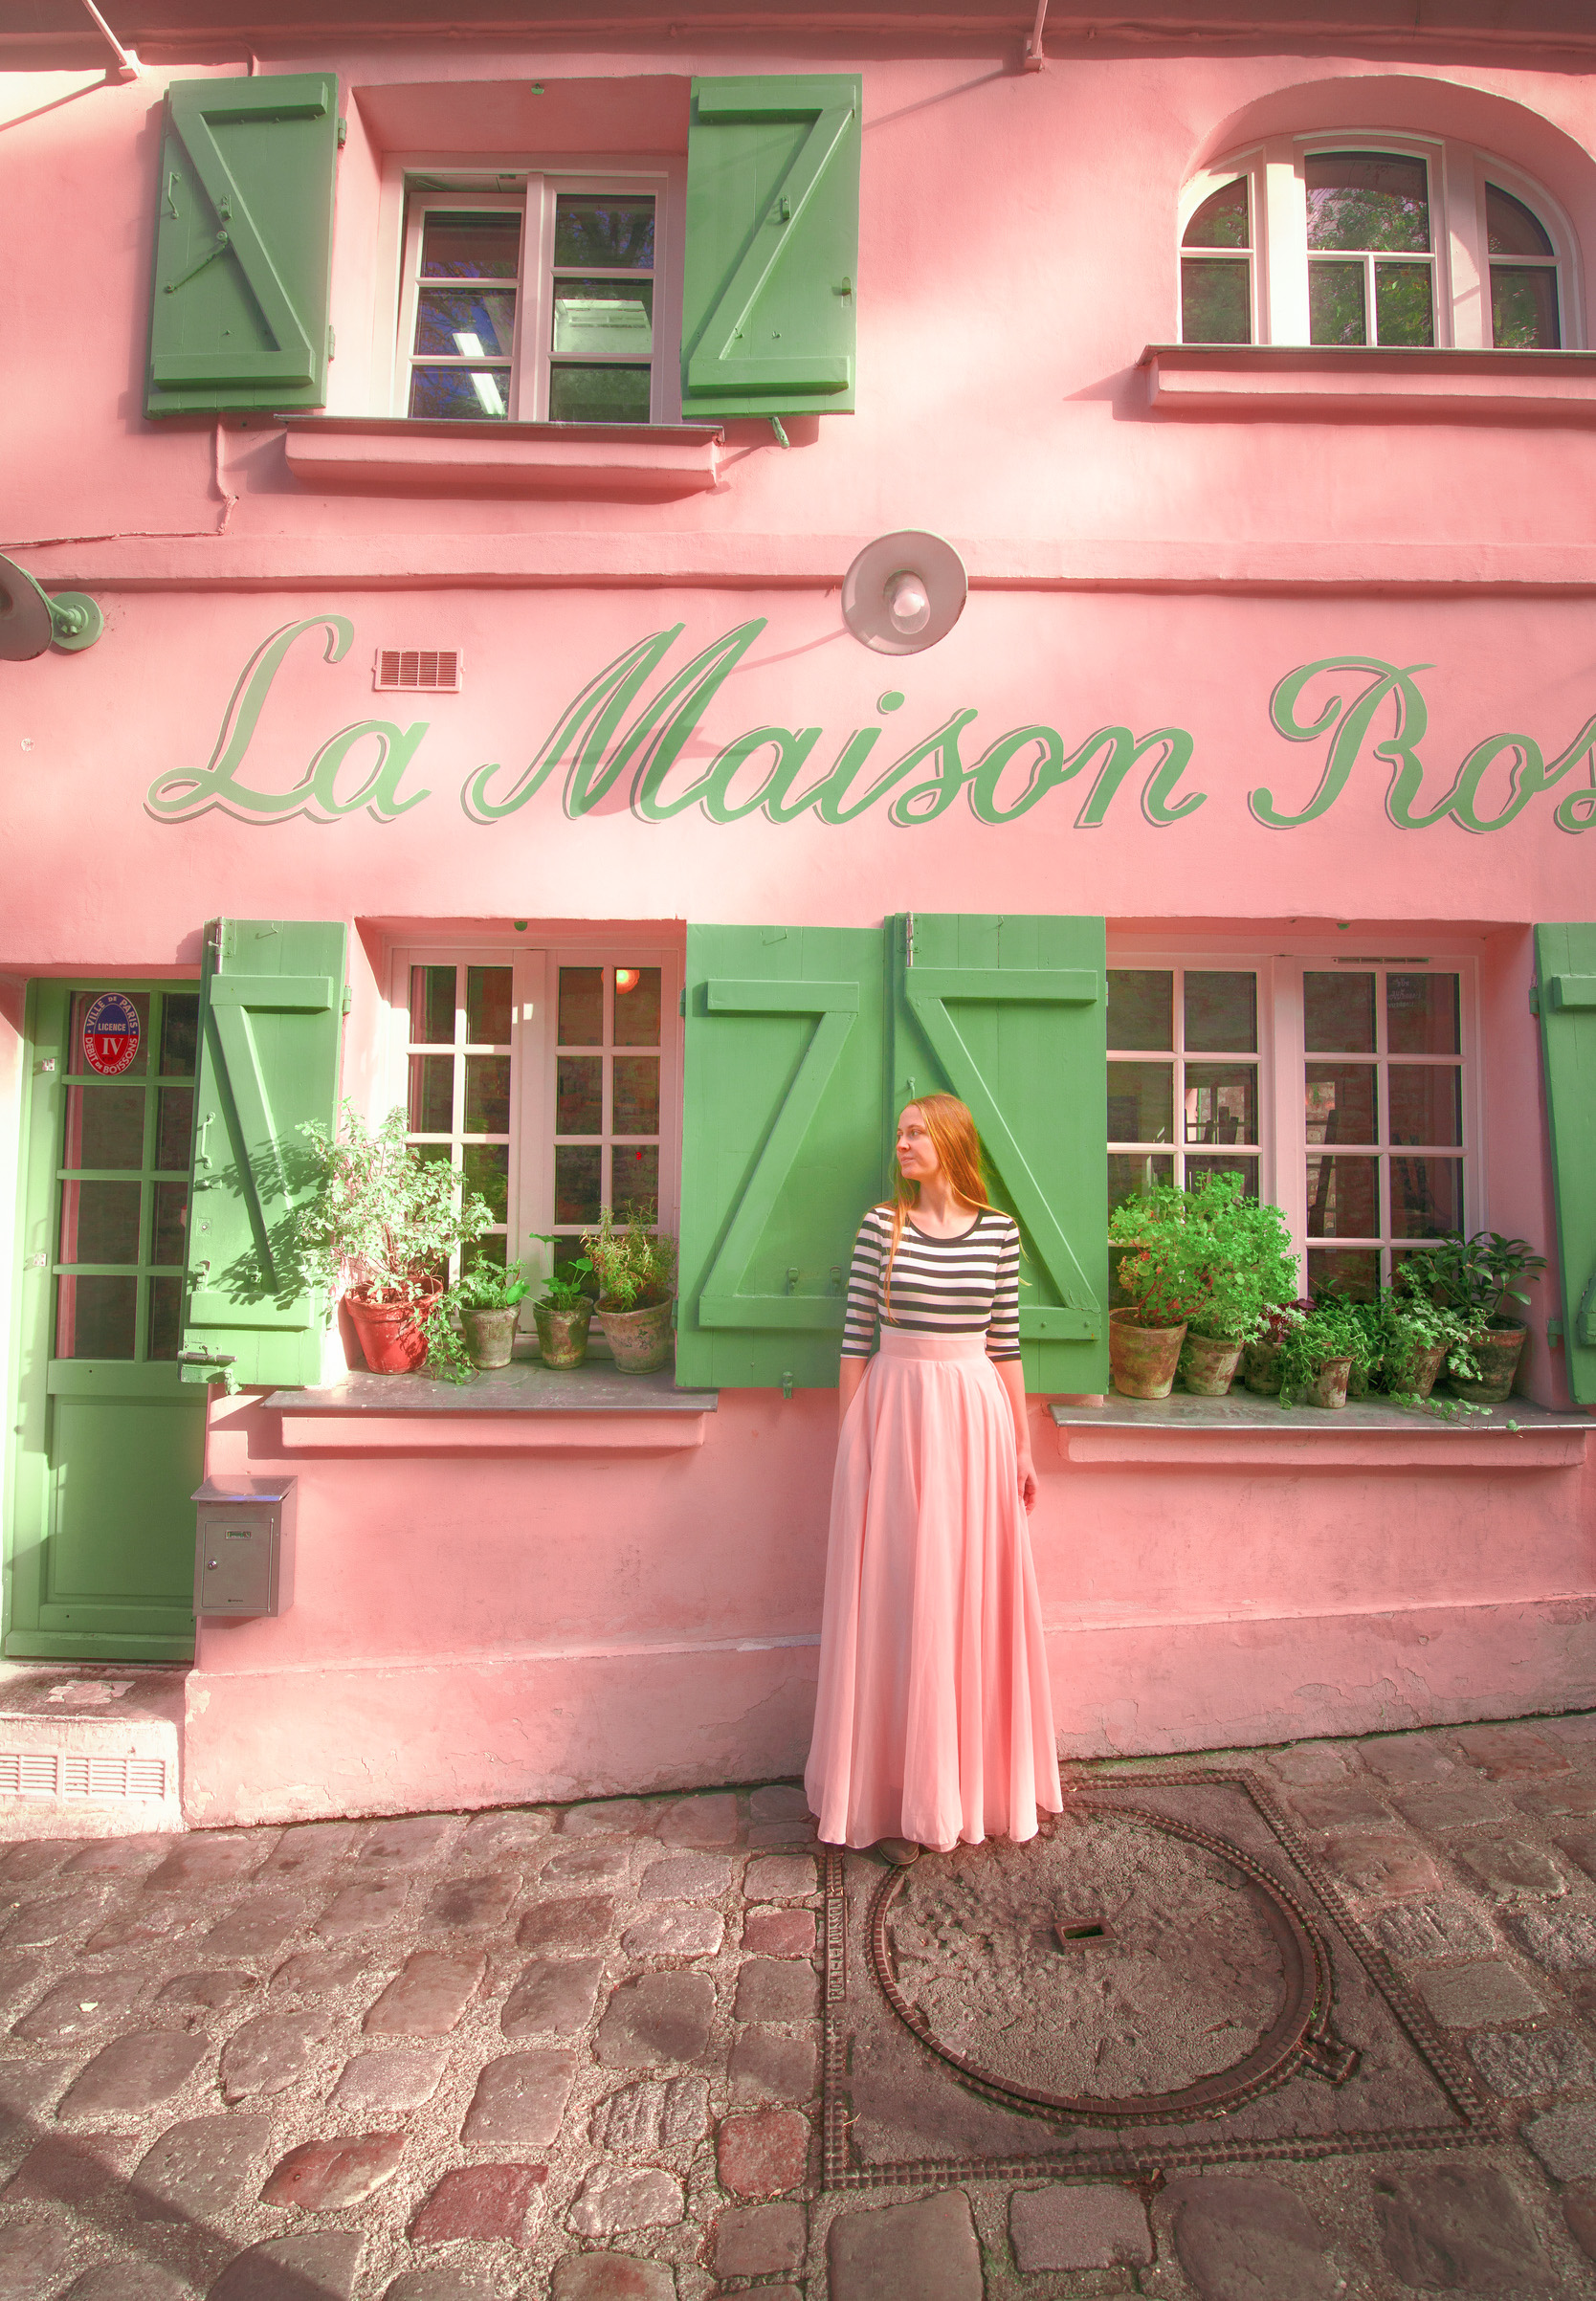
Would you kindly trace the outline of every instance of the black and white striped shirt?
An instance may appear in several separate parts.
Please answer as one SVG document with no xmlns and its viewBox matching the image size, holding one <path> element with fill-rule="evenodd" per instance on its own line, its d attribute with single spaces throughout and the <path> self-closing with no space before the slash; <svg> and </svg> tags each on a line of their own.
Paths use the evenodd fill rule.
<svg viewBox="0 0 1596 2301">
<path fill-rule="evenodd" d="M 893 1221 L 888 1208 L 878 1206 L 867 1211 L 858 1232 L 851 1268 L 842 1356 L 868 1357 L 874 1348 L 877 1320 L 908 1332 L 940 1334 L 985 1333 L 987 1356 L 997 1361 L 1020 1359 L 1018 1313 L 1019 1231 L 1011 1218 L 992 1208 L 981 1209 L 969 1228 L 949 1239 L 936 1239 L 906 1221 L 892 1270 L 890 1322 L 885 1311 L 886 1271 Z"/>
</svg>

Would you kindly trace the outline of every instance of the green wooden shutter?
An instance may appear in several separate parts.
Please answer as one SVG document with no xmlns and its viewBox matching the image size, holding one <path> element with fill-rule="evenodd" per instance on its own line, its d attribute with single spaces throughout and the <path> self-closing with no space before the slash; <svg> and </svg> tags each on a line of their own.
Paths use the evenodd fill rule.
<svg viewBox="0 0 1596 2301">
<path fill-rule="evenodd" d="M 946 1091 L 968 1104 L 982 1137 L 994 1199 L 1019 1221 L 1023 1242 L 1020 1327 L 1028 1390 L 1095 1394 L 1107 1388 L 1106 964 L 1104 920 L 1093 918 L 914 914 L 892 923 L 894 991 L 891 1096 L 896 1110 L 918 1093 Z"/>
<path fill-rule="evenodd" d="M 861 86 L 857 74 L 699 79 L 694 81 L 689 144 L 682 348 L 685 418 L 853 411 Z"/>
<path fill-rule="evenodd" d="M 323 405 L 329 350 L 328 301 L 339 125 L 336 75 L 313 74 L 179 81 L 168 90 L 161 155 L 146 407 L 149 416 L 236 408 L 302 409 Z"/>
<path fill-rule="evenodd" d="M 1558 1228 L 1558 1255 L 1569 1393 L 1576 1404 L 1596 1404 L 1596 1164 L 1591 1150 L 1596 1141 L 1596 922 L 1542 924 L 1536 928 L 1536 961 Z"/>
<path fill-rule="evenodd" d="M 304 1158 L 299 1124 L 315 1118 L 331 1127 L 337 1119 L 346 930 L 343 923 L 222 920 L 208 939 L 201 992 L 194 1162 L 188 1251 L 188 1300 L 183 1345 L 185 1376 L 202 1381 L 219 1357 L 231 1358 L 233 1379 L 247 1384 L 305 1384 L 319 1379 L 323 1312 L 320 1297 L 299 1288 L 288 1250 L 292 1196 Z"/>
<path fill-rule="evenodd" d="M 884 972 L 881 930 L 689 926 L 687 947 L 683 1172 L 676 1380 L 681 1384 L 828 1386 L 836 1383 L 848 1266 L 858 1223 L 883 1185 Z"/>
</svg>

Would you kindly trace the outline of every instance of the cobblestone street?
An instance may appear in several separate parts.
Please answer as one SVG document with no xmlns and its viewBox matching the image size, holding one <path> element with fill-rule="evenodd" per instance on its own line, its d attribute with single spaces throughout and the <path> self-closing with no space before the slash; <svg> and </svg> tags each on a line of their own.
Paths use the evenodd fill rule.
<svg viewBox="0 0 1596 2301">
<path fill-rule="evenodd" d="M 1221 1754 L 1185 1763 L 1252 1771 L 1277 1800 L 1495 2103 L 1496 2138 L 1447 2151 L 1280 2156 L 1138 2181 L 977 2180 L 940 2189 L 821 2189 L 820 1871 L 801 1792 L 791 1784 L 570 1806 L 100 1840 L 12 1842 L 0 1855 L 1 2301 L 691 2301 L 752 2289 L 771 2301 L 1053 2301 L 1130 2291 L 1179 2301 L 1382 2301 L 1439 2290 L 1522 2296 L 1596 2294 L 1596 1715 Z M 1130 1765 L 1071 1769 L 1076 1787 L 1139 1775 Z"/>
</svg>

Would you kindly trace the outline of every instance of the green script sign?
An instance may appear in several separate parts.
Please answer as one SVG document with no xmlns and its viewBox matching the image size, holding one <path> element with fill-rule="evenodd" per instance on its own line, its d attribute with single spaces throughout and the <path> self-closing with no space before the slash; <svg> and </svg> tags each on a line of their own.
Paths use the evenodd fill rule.
<svg viewBox="0 0 1596 2301">
<path fill-rule="evenodd" d="M 721 826 L 757 813 L 782 824 L 811 810 L 823 824 L 844 825 L 884 802 L 890 823 L 908 830 L 938 819 L 962 793 L 977 821 L 993 826 L 1016 821 L 1060 785 L 1080 784 L 1076 829 L 1099 828 L 1122 785 L 1146 763 L 1138 797 L 1143 819 L 1160 828 L 1186 820 L 1208 802 L 1204 790 L 1179 788 L 1194 754 L 1192 735 L 1170 725 L 1138 736 L 1123 725 L 1100 727 L 1070 750 L 1058 730 L 1036 722 L 1004 732 L 973 760 L 975 707 L 961 708 L 886 765 L 873 756 L 885 729 L 870 725 L 849 735 L 829 769 L 813 761 L 823 729 L 763 725 L 734 737 L 697 773 L 681 761 L 724 681 L 766 627 L 764 617 L 739 624 L 673 673 L 664 667 L 685 628 L 681 623 L 639 641 L 605 668 L 568 703 L 527 767 L 484 764 L 468 775 L 460 798 L 470 819 L 488 825 L 519 812 L 562 773 L 564 813 L 583 817 L 624 782 L 632 813 L 661 823 L 693 808 Z M 1290 742 L 1325 744 L 1318 786 L 1304 807 L 1289 812 L 1266 785 L 1248 793 L 1251 814 L 1268 828 L 1294 830 L 1328 812 L 1364 754 L 1390 770 L 1385 811 L 1399 830 L 1425 830 L 1449 818 L 1473 832 L 1498 830 L 1583 764 L 1586 773 L 1557 801 L 1552 819 L 1566 833 L 1596 828 L 1596 714 L 1550 761 L 1531 736 L 1492 735 L 1469 751 L 1449 788 L 1421 808 L 1426 769 L 1417 750 L 1429 719 L 1415 674 L 1369 655 L 1321 657 L 1286 675 L 1270 697 L 1271 725 Z M 401 788 L 430 726 L 363 719 L 327 738 L 291 786 L 273 789 L 251 778 L 251 751 L 273 683 L 291 648 L 309 633 L 323 634 L 323 660 L 340 662 L 354 639 L 351 620 L 330 612 L 285 625 L 258 648 L 236 682 L 210 762 L 202 768 L 167 768 L 150 785 L 145 806 L 159 819 L 177 823 L 217 808 L 245 821 L 334 820 L 363 809 L 388 823 L 432 797 L 427 787 Z M 904 695 L 891 690 L 877 700 L 883 717 L 902 707 Z M 1395 731 L 1377 740 L 1376 720 L 1384 711 Z M 1488 776 L 1496 811 L 1481 811 Z"/>
</svg>

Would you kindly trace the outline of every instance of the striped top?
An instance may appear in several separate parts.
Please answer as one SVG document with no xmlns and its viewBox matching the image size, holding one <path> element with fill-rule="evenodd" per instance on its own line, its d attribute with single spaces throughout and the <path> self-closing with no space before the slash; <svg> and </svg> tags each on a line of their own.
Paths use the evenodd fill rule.
<svg viewBox="0 0 1596 2301">
<path fill-rule="evenodd" d="M 983 1208 L 967 1230 L 945 1240 L 933 1238 L 906 1221 L 892 1270 L 892 1326 L 911 1333 L 986 1333 L 987 1356 L 996 1361 L 1020 1359 L 1018 1316 L 1019 1231 L 1011 1218 L 992 1208 Z M 878 1319 L 885 1324 L 885 1272 L 892 1232 L 891 1211 L 877 1205 L 867 1211 L 857 1236 L 851 1268 L 842 1356 L 869 1357 Z"/>
</svg>

